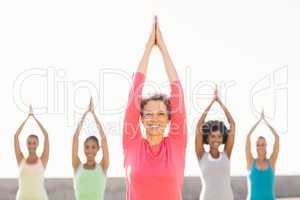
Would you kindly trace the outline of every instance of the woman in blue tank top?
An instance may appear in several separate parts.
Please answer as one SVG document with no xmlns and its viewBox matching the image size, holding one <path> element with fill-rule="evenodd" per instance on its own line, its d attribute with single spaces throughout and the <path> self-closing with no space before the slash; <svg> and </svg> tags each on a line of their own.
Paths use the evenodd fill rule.
<svg viewBox="0 0 300 200">
<path fill-rule="evenodd" d="M 265 118 L 263 111 L 260 118 L 260 119 L 252 128 L 249 133 L 247 137 L 246 144 L 246 150 L 247 168 L 249 172 L 248 183 L 248 200 L 275 200 L 275 167 L 278 156 L 279 150 L 279 136 L 274 129 Z M 275 138 L 274 146 L 273 147 L 273 152 L 268 160 L 267 155 L 266 149 L 267 145 L 265 137 L 259 136 L 256 142 L 257 158 L 253 158 L 251 151 L 251 136 L 254 131 L 258 125 L 262 121 L 264 121 L 271 131 Z"/>
</svg>

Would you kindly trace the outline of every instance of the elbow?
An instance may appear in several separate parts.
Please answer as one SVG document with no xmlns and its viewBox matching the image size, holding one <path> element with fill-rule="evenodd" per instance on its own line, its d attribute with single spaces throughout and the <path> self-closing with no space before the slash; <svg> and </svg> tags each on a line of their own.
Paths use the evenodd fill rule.
<svg viewBox="0 0 300 200">
<path fill-rule="evenodd" d="M 110 162 L 108 160 L 106 163 L 106 169 L 108 169 L 110 164 Z"/>
<path fill-rule="evenodd" d="M 103 170 L 106 171 L 108 170 L 110 164 L 109 161 L 104 161 L 102 164 Z"/>
<path fill-rule="evenodd" d="M 231 128 L 235 128 L 236 126 L 236 124 L 234 120 L 232 120 L 230 124 Z"/>
</svg>

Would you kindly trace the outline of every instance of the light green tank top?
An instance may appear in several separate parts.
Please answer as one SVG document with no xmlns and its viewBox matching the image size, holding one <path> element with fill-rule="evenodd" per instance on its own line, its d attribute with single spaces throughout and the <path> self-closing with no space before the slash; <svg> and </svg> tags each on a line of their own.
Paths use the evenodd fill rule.
<svg viewBox="0 0 300 200">
<path fill-rule="evenodd" d="M 75 192 L 76 200 L 102 200 L 104 199 L 104 195 L 106 183 L 106 176 L 102 168 L 98 163 L 95 168 L 96 169 L 85 169 L 81 163 L 80 165 L 76 172 L 74 179 L 74 188 Z"/>
</svg>

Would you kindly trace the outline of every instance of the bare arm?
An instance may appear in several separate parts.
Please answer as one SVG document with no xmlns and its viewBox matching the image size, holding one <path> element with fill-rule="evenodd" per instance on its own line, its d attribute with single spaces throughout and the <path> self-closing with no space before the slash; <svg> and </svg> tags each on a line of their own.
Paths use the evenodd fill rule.
<svg viewBox="0 0 300 200">
<path fill-rule="evenodd" d="M 144 53 L 137 70 L 140 74 L 135 74 L 132 87 L 131 87 L 128 99 L 127 107 L 125 113 L 124 123 L 123 130 L 123 146 L 125 150 L 127 147 L 133 140 L 141 137 L 141 131 L 139 125 L 140 114 L 140 110 L 139 108 L 142 97 L 142 91 L 148 67 L 149 60 L 150 54 L 155 43 L 155 20 L 152 26 L 152 30 L 146 45 Z"/>
<path fill-rule="evenodd" d="M 170 96 L 171 118 L 170 123 L 170 127 L 168 137 L 174 139 L 173 141 L 175 142 L 177 147 L 184 150 L 186 148 L 187 140 L 187 136 L 186 115 L 184 97 L 184 93 L 180 82 L 175 68 L 168 51 L 161 32 L 156 15 L 155 17 L 155 42 L 161 53 L 164 63 L 164 67 L 170 83 L 171 92 Z"/>
<path fill-rule="evenodd" d="M 253 157 L 251 150 L 251 136 L 252 134 L 255 130 L 260 122 L 261 122 L 262 118 L 260 118 L 260 120 L 256 122 L 249 132 L 246 139 L 246 155 L 247 167 L 248 171 L 251 167 L 253 163 L 254 158 Z"/>
<path fill-rule="evenodd" d="M 24 122 L 20 125 L 15 134 L 14 137 L 15 154 L 18 165 L 19 166 L 21 162 L 24 157 L 23 153 L 22 153 L 19 141 L 19 136 L 25 125 L 30 116 L 31 115 L 28 115 Z"/>
<path fill-rule="evenodd" d="M 80 159 L 78 155 L 79 138 L 80 132 L 82 128 L 84 121 L 88 112 L 87 110 L 83 115 L 77 127 L 73 137 L 72 154 L 72 164 L 74 171 L 75 172 L 78 168 L 80 164 Z"/>
<path fill-rule="evenodd" d="M 109 166 L 109 152 L 107 140 L 105 135 L 101 137 L 101 145 L 102 153 L 103 157 L 100 163 L 105 174 L 107 174 L 107 173 Z"/>
<path fill-rule="evenodd" d="M 109 153 L 108 146 L 105 133 L 104 132 L 103 128 L 101 124 L 94 111 L 94 107 L 91 98 L 90 106 L 90 110 L 94 119 L 96 123 L 97 129 L 98 129 L 101 140 L 102 154 L 103 156 L 101 161 L 100 164 L 101 165 L 103 170 L 105 173 L 106 175 L 109 165 Z"/>
<path fill-rule="evenodd" d="M 209 105 L 205 110 L 202 115 L 198 121 L 196 129 L 195 140 L 195 149 L 197 157 L 200 160 L 202 157 L 205 151 L 203 143 L 203 137 L 202 128 L 204 124 L 208 113 L 212 106 L 215 101 L 215 99 L 213 99 Z"/>
<path fill-rule="evenodd" d="M 235 122 L 232 116 L 226 106 L 225 106 L 217 95 L 217 89 L 215 93 L 216 97 L 216 100 L 220 105 L 223 110 L 228 121 L 230 125 L 230 130 L 229 128 L 228 134 L 227 141 L 225 145 L 225 151 L 229 159 L 230 159 L 234 143 L 235 135 Z"/>
<path fill-rule="evenodd" d="M 173 81 L 175 81 L 179 79 L 175 68 L 171 58 L 168 51 L 167 47 L 163 39 L 159 25 L 156 17 L 156 41 L 159 49 L 161 53 L 163 59 L 166 72 L 168 76 L 170 82 Z"/>
<path fill-rule="evenodd" d="M 34 119 L 38 125 L 42 132 L 44 136 L 44 148 L 41 158 L 43 164 L 46 169 L 46 167 L 48 162 L 49 156 L 49 139 L 48 134 L 46 130 L 39 120 L 33 115 L 32 115 Z"/>
<path fill-rule="evenodd" d="M 146 75 L 148 67 L 149 59 L 153 46 L 154 48 L 155 42 L 155 27 L 156 19 L 154 19 L 151 32 L 145 48 L 142 58 L 139 64 L 138 69 L 137 71 L 142 73 Z"/>
<path fill-rule="evenodd" d="M 271 155 L 270 160 L 273 170 L 275 170 L 275 166 L 277 161 L 278 156 L 280 147 L 280 140 L 279 136 L 276 131 L 264 117 L 264 120 L 274 136 L 275 140 L 273 148 L 273 151 Z"/>
</svg>

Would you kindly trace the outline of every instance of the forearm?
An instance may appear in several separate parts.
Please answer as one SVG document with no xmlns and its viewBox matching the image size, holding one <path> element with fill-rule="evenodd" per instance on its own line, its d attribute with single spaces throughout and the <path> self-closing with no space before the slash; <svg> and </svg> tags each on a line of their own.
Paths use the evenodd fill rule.
<svg viewBox="0 0 300 200">
<path fill-rule="evenodd" d="M 271 131 L 275 138 L 275 139 L 279 139 L 279 135 L 278 135 L 276 130 L 268 123 L 270 122 L 267 122 L 267 125 Z"/>
<path fill-rule="evenodd" d="M 165 69 L 168 76 L 169 81 L 175 81 L 179 79 L 178 76 L 177 72 L 171 58 L 167 49 L 166 45 L 162 44 L 164 45 L 159 46 L 161 47 L 159 48 L 162 55 L 162 56 L 164 63 Z"/>
<path fill-rule="evenodd" d="M 279 140 L 280 140 L 279 136 L 274 128 L 267 122 L 267 125 L 271 131 L 274 136 L 275 140 L 274 143 L 274 148 L 273 146 L 274 151 L 278 151 L 279 149 Z"/>
<path fill-rule="evenodd" d="M 219 100 L 220 101 L 218 101 L 225 114 L 226 118 L 228 121 L 230 125 L 230 129 L 234 129 L 235 127 L 235 122 L 232 116 L 226 106 Z"/>
<path fill-rule="evenodd" d="M 247 139 L 251 137 L 252 134 L 255 130 L 260 122 L 260 120 L 257 122 L 256 122 L 250 130 L 247 136 Z"/>
<path fill-rule="evenodd" d="M 202 146 L 203 140 L 202 129 L 205 122 L 206 117 L 208 113 L 210 106 L 204 111 L 204 112 L 198 121 L 196 128 L 196 132 L 195 130 L 196 136 L 196 145 L 197 149 Z"/>
<path fill-rule="evenodd" d="M 81 133 L 82 126 L 82 125 L 83 124 L 79 123 L 75 131 L 74 136 L 75 137 L 79 137 L 80 131 Z"/>
<path fill-rule="evenodd" d="M 198 122 L 197 128 L 198 126 L 198 128 L 201 127 L 202 129 L 202 127 L 205 122 L 206 116 L 207 118 L 208 113 L 212 106 L 214 102 L 214 99 L 205 110 L 201 116 Z"/>
<path fill-rule="evenodd" d="M 17 136 L 18 137 L 23 129 L 29 117 L 27 117 L 22 123 L 17 130 L 15 134 L 15 136 Z"/>
<path fill-rule="evenodd" d="M 201 126 L 201 129 L 203 125 L 204 125 L 206 117 L 207 117 L 208 113 L 208 111 L 204 111 L 204 112 L 200 118 L 198 122 L 198 127 L 200 128 Z"/>
<path fill-rule="evenodd" d="M 142 73 L 144 74 L 148 73 L 147 72 L 148 67 L 149 59 L 151 52 L 152 48 L 148 45 L 146 45 L 142 58 L 138 66 L 138 70 L 137 71 Z"/>
<path fill-rule="evenodd" d="M 105 137 L 105 134 L 102 126 L 99 120 L 94 112 L 93 113 L 93 117 L 96 123 L 97 128 L 99 132 L 99 134 L 101 137 Z"/>
<path fill-rule="evenodd" d="M 46 136 L 48 139 L 48 134 L 46 130 L 39 120 L 35 117 L 34 118 L 42 132 L 46 140 Z"/>
<path fill-rule="evenodd" d="M 85 118 L 87 114 L 87 111 L 82 117 L 78 124 L 74 134 L 75 135 L 78 137 L 79 137 L 80 132 L 84 123 Z"/>
</svg>

